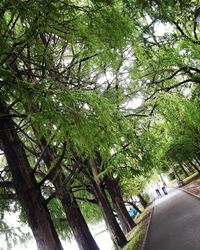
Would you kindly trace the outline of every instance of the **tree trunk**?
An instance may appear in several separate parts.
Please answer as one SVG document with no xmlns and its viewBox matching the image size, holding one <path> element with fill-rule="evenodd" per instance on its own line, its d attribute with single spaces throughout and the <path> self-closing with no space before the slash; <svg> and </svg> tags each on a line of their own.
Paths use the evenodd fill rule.
<svg viewBox="0 0 200 250">
<path fill-rule="evenodd" d="M 142 212 L 138 207 L 133 200 L 134 199 L 130 199 L 133 201 L 130 202 L 129 200 L 128 202 L 137 212 L 141 214 Z"/>
<path fill-rule="evenodd" d="M 189 175 L 190 174 L 194 173 L 193 169 L 191 169 L 191 166 L 187 163 L 185 162 L 181 164 L 184 165 L 184 166 L 187 171 L 188 173 L 189 171 Z"/>
<path fill-rule="evenodd" d="M 117 180 L 113 179 L 112 177 L 106 176 L 104 180 L 108 189 L 108 191 L 112 200 L 113 205 L 118 215 L 119 220 L 125 234 L 131 231 L 135 225 L 134 221 L 133 220 L 130 216 L 126 208 L 124 203 L 119 185 Z"/>
<path fill-rule="evenodd" d="M 162 176 L 162 174 L 159 174 L 161 180 L 163 184 L 163 186 L 166 186 L 166 184 Z"/>
<path fill-rule="evenodd" d="M 175 177 L 178 183 L 178 185 L 182 185 L 185 183 L 183 181 L 178 174 L 174 166 L 172 164 L 171 167 L 173 171 Z"/>
<path fill-rule="evenodd" d="M 125 246 L 127 244 L 127 240 L 115 218 L 115 215 L 114 215 L 111 207 L 105 193 L 100 186 L 101 185 L 97 185 L 95 181 L 91 181 L 90 184 L 91 186 L 96 199 L 97 200 L 103 214 L 104 219 L 109 230 L 112 238 L 115 244 L 117 241 L 118 246 L 121 247 Z"/>
<path fill-rule="evenodd" d="M 59 197 L 61 201 L 65 211 L 66 216 L 70 226 L 78 245 L 80 250 L 99 250 L 99 248 L 96 243 L 92 235 L 91 234 L 83 216 L 77 203 L 72 193 L 71 194 L 68 190 L 62 189 L 61 194 Z"/>
<path fill-rule="evenodd" d="M 116 242 L 119 247 L 122 247 L 127 244 L 127 240 L 120 227 L 115 218 L 115 216 L 109 202 L 104 190 L 102 189 L 98 174 L 98 171 L 96 166 L 96 162 L 92 159 L 90 159 L 88 163 L 89 163 L 93 176 L 93 178 L 89 177 L 89 179 L 87 173 L 85 176 L 89 181 L 95 197 L 103 214 L 104 219 L 111 235 L 112 240 L 116 245 Z"/>
<path fill-rule="evenodd" d="M 38 249 L 41 250 L 59 250 L 63 249 L 60 241 L 53 225 L 45 200 L 42 195 L 26 156 L 22 143 L 19 138 L 16 131 L 16 126 L 7 113 L 5 107 L 0 103 L 0 113 L 2 116 L 0 119 L 0 139 L 7 162 L 12 175 L 13 181 L 13 185 L 19 200 L 27 216 L 28 222 L 32 230 L 34 236 L 36 240 Z"/>
<path fill-rule="evenodd" d="M 145 209 L 147 207 L 147 203 L 141 194 L 140 192 L 137 196 L 139 199 L 141 204 Z"/>
<path fill-rule="evenodd" d="M 59 173 L 57 178 L 54 180 L 53 184 L 54 184 L 60 200 L 64 209 L 66 217 L 75 238 L 77 243 L 80 250 L 99 250 L 99 248 L 96 243 L 91 233 L 85 220 L 75 199 L 72 193 L 64 187 L 62 187 L 60 180 L 64 179 L 64 176 L 60 173 Z M 42 138 L 40 142 L 40 146 L 42 150 L 46 149 L 43 155 L 43 159 L 48 168 L 49 167 L 50 167 L 52 162 L 55 158 L 54 153 L 50 146 L 47 146 L 46 138 Z"/>
<path fill-rule="evenodd" d="M 198 158 L 195 158 L 195 159 L 197 163 L 199 167 L 200 165 L 200 163 Z"/>
<path fill-rule="evenodd" d="M 183 165 L 183 163 L 182 165 L 179 161 L 179 165 L 184 173 L 185 173 L 186 176 L 189 176 L 188 172 L 186 171 Z"/>
<path fill-rule="evenodd" d="M 200 175 L 200 171 L 192 161 L 189 161 L 189 162 Z"/>
<path fill-rule="evenodd" d="M 142 212 L 138 207 L 136 204 L 133 203 L 131 204 L 134 209 L 139 213 L 141 214 Z"/>
</svg>

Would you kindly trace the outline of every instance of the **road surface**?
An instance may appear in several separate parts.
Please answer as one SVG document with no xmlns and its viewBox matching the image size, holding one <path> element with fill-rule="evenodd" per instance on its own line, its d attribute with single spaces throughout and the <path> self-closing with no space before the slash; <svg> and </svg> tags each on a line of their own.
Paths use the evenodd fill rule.
<svg viewBox="0 0 200 250">
<path fill-rule="evenodd" d="M 200 250 L 200 199 L 199 199 L 188 194 L 181 190 L 171 189 L 168 195 L 164 196 L 160 198 L 156 199 L 149 229 L 144 250 Z"/>
</svg>

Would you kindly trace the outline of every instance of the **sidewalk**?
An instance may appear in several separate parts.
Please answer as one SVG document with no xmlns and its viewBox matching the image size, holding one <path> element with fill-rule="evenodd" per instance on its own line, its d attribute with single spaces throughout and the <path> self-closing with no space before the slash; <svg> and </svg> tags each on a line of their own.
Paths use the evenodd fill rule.
<svg viewBox="0 0 200 250">
<path fill-rule="evenodd" d="M 169 194 L 160 198 L 156 199 L 152 218 L 145 245 L 144 250 L 200 250 L 200 233 L 199 235 L 200 227 L 200 223 L 199 225 L 200 217 L 199 209 L 200 205 L 200 200 L 195 197 L 188 194 L 183 191 L 176 189 L 171 188 Z"/>
</svg>

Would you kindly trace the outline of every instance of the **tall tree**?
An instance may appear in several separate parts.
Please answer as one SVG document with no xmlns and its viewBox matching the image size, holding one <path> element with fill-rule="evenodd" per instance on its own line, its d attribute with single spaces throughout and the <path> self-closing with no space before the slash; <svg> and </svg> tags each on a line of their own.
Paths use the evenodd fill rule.
<svg viewBox="0 0 200 250">
<path fill-rule="evenodd" d="M 111 197 L 114 208 L 117 213 L 119 220 L 125 234 L 129 232 L 134 228 L 135 224 L 128 212 L 124 203 L 124 201 L 122 195 L 121 189 L 119 185 L 119 180 L 115 179 L 114 178 L 107 175 L 104 180 L 106 185 L 108 189 L 109 194 Z"/>
<path fill-rule="evenodd" d="M 12 120 L 7 107 L 1 101 L 0 110 L 1 114 L 0 125 L 1 129 L 0 138 L 2 150 L 4 151 L 13 180 L 13 184 L 18 198 L 23 208 L 26 213 L 29 224 L 32 230 L 37 243 L 38 249 L 44 250 L 47 249 L 63 249 L 60 241 L 53 225 L 45 200 L 42 195 L 32 171 L 32 169 L 28 162 L 26 154 L 24 150 L 22 142 L 20 140 L 16 131 L 17 126 Z"/>
</svg>

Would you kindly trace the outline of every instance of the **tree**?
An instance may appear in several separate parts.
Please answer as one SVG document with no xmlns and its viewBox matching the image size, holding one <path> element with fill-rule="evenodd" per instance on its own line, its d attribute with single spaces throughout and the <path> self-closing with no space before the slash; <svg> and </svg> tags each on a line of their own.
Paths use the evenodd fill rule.
<svg viewBox="0 0 200 250">
<path fill-rule="evenodd" d="M 41 237 L 52 247 L 62 248 L 52 222 L 46 203 L 56 196 L 60 198 L 72 230 L 80 244 L 80 248 L 98 249 L 90 235 L 88 228 L 78 206 L 71 184 L 80 180 L 92 191 L 114 239 L 123 247 L 127 241 L 115 219 L 105 188 L 105 183 L 110 191 L 113 205 L 117 211 L 126 232 L 133 226 L 125 208 L 120 190 L 121 184 L 124 189 L 125 196 L 127 186 L 134 194 L 139 194 L 154 169 L 159 171 L 165 166 L 186 163 L 195 166 L 194 162 L 199 160 L 199 88 L 194 86 L 200 82 L 199 73 L 199 55 L 198 26 L 193 26 L 193 9 L 197 1 L 130 1 L 110 3 L 106 1 L 71 3 L 64 1 L 51 1 L 28 2 L 20 1 L 15 2 L 5 1 L 1 2 L 1 30 L 0 85 L 2 98 L 0 123 L 4 133 L 0 133 L 0 146 L 7 159 L 9 170 L 4 169 L 3 197 L 18 198 L 41 248 Z M 136 109 L 126 108 L 127 102 L 137 95 L 142 97 L 143 105 Z M 156 34 L 155 30 L 159 23 L 169 25 L 172 30 L 161 35 Z M 41 217 L 47 225 L 47 233 L 37 222 Z M 10 191 L 10 185 L 14 186 L 16 193 Z M 190 95 L 186 96 L 184 91 L 189 89 Z M 22 179 L 24 189 L 19 187 Z M 50 209 L 53 215 L 53 206 L 48 205 Z M 100 162 L 96 156 L 100 154 Z M 27 197 L 31 189 L 32 195 Z M 42 207 L 39 212 L 37 205 Z M 122 183 L 128 183 L 126 188 Z M 77 228 L 78 223 L 83 226 Z"/>
<path fill-rule="evenodd" d="M 33 175 L 31 167 L 27 159 L 26 154 L 23 147 L 21 142 L 16 132 L 16 124 L 12 121 L 5 105 L 1 101 L 0 111 L 2 116 L 0 122 L 1 131 L 0 136 L 1 146 L 6 158 L 13 180 L 13 184 L 18 198 L 25 212 L 26 212 L 29 224 L 32 230 L 38 246 L 38 249 L 62 249 L 62 247 L 57 234 L 55 230 L 45 201 L 38 186 L 35 178 Z M 45 231 L 43 230 L 45 225 Z"/>
<path fill-rule="evenodd" d="M 47 235 L 52 248 L 56 248 L 53 243 L 57 236 L 55 232 L 48 213 L 45 201 L 40 192 L 36 178 L 37 172 L 42 156 L 36 156 L 38 164 L 32 170 L 33 164 L 29 164 L 24 148 L 30 153 L 38 150 L 30 150 L 29 146 L 33 142 L 29 131 L 22 130 L 19 124 L 24 122 L 23 118 L 28 118 L 27 122 L 34 126 L 36 123 L 39 128 L 39 135 L 35 140 L 46 138 L 51 141 L 53 137 L 53 133 L 49 137 L 49 131 L 53 128 L 48 123 L 54 123 L 53 132 L 57 132 L 53 143 L 57 143 L 62 135 L 70 132 L 68 139 L 73 138 L 73 145 L 76 151 L 80 149 L 88 138 L 84 138 L 86 130 L 94 126 L 93 133 L 98 133 L 93 123 L 95 119 L 91 120 L 86 128 L 82 122 L 87 115 L 87 108 L 81 108 L 86 111 L 75 115 L 79 107 L 73 104 L 78 100 L 84 99 L 81 105 L 86 105 L 97 97 L 98 93 L 85 94 L 77 89 L 84 84 L 84 71 L 82 67 L 82 62 L 98 55 L 105 60 L 111 61 L 117 56 L 110 50 L 120 49 L 125 45 L 131 26 L 128 19 L 124 14 L 122 17 L 120 7 L 109 5 L 105 2 L 76 5 L 58 1 L 52 3 L 51 1 L 32 3 L 27 7 L 27 3 L 20 1 L 11 4 L 5 1 L 1 3 L 2 11 L 1 30 L 2 34 L 1 49 L 2 53 L 1 60 L 1 91 L 7 104 L 11 110 L 11 114 L 4 113 L 2 115 L 14 117 L 18 125 L 13 125 L 12 129 L 16 129 L 16 141 L 20 147 L 24 162 L 24 168 L 21 172 L 21 178 L 27 179 L 27 185 L 33 185 L 33 199 L 36 194 L 34 202 L 26 199 L 27 190 L 20 190 L 17 173 L 20 169 L 20 158 L 15 158 L 19 160 L 16 164 L 16 170 L 12 172 L 14 185 L 21 203 L 24 208 L 39 245 L 41 245 L 41 240 L 37 237 L 48 232 L 48 228 L 40 232 L 32 223 L 43 216 L 39 215 L 33 220 L 31 216 L 31 204 L 43 204 L 46 215 L 49 220 L 53 236 Z M 8 163 L 12 166 L 11 157 L 7 151 L 11 142 L 4 134 L 1 139 Z M 92 148 L 84 146 L 84 152 L 89 155 L 96 144 L 95 140 Z M 71 197 L 67 192 L 69 205 L 77 207 L 76 201 L 70 203 Z M 49 180 L 56 171 L 52 171 L 51 176 L 47 174 L 42 181 Z M 23 144 L 19 137 L 25 137 L 29 142 Z M 62 120 L 60 113 L 64 114 L 67 111 L 67 116 Z M 56 100 L 54 95 L 57 90 L 60 94 Z M 65 94 L 70 88 L 70 94 L 62 96 L 62 90 Z M 68 106 L 64 101 L 65 96 L 68 101 Z M 9 120 L 5 120 L 5 130 Z M 64 70 L 68 62 L 68 71 Z M 98 106 L 96 99 L 93 106 Z M 59 104 L 66 108 L 61 110 Z M 69 53 L 72 59 L 68 61 Z M 58 123 L 54 122 L 59 116 Z M 113 30 L 112 34 L 106 30 Z M 111 22 L 106 26 L 108 19 Z M 113 55 L 111 60 L 108 55 Z M 61 128 L 59 134 L 57 128 Z M 46 244 L 47 249 L 51 248 Z M 29 178 L 25 178 L 26 173 Z M 30 205 L 27 209 L 28 201 Z M 37 197 L 41 200 L 36 201 Z M 97 59 L 96 66 L 99 63 Z M 59 239 L 56 244 L 59 245 Z M 90 248 L 94 249 L 94 245 Z"/>
<path fill-rule="evenodd" d="M 122 194 L 121 189 L 119 185 L 119 180 L 116 178 L 114 178 L 111 176 L 106 175 L 104 179 L 106 185 L 110 196 L 112 200 L 113 206 L 115 210 L 116 211 L 121 225 L 125 234 L 129 232 L 134 228 L 135 224 L 131 217 L 130 216 L 125 206 Z"/>
</svg>

